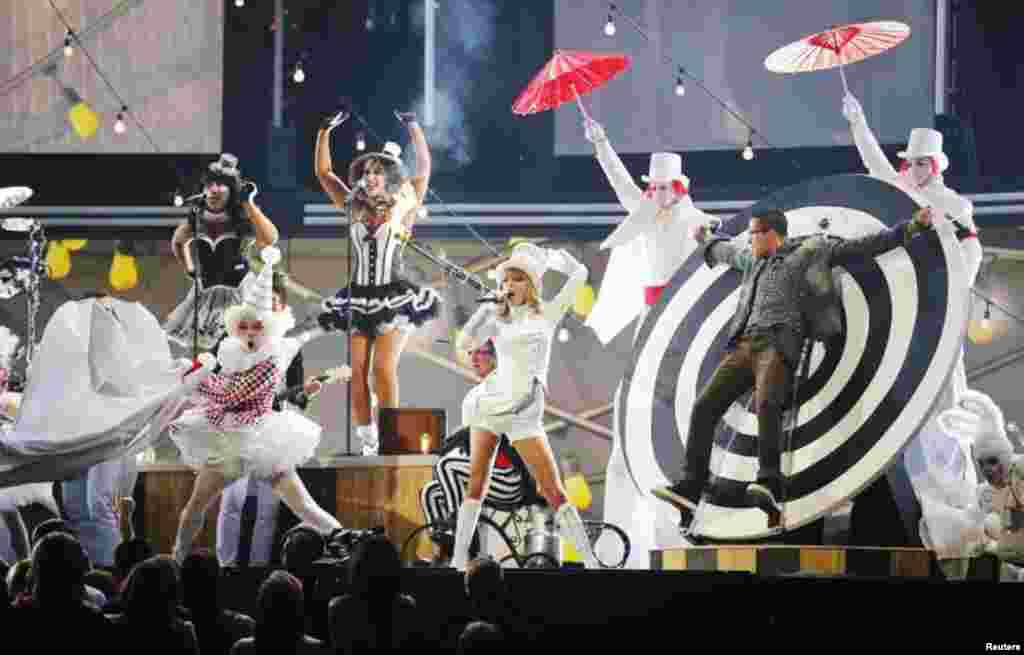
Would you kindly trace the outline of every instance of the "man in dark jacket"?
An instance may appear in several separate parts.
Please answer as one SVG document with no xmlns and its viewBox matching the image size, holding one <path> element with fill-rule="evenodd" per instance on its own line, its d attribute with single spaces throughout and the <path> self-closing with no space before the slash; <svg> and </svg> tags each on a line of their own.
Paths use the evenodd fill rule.
<svg viewBox="0 0 1024 655">
<path fill-rule="evenodd" d="M 691 235 L 704 245 L 704 255 L 709 268 L 724 263 L 742 273 L 742 287 L 724 358 L 692 407 L 682 475 L 673 485 L 656 488 L 651 493 L 681 510 L 683 528 L 689 528 L 707 481 L 715 428 L 731 405 L 753 388 L 755 413 L 758 419 L 759 470 L 757 480 L 746 488 L 747 501 L 766 512 L 770 529 L 777 526 L 781 518 L 781 452 L 782 418 L 811 318 L 808 311 L 816 292 L 808 278 L 815 269 L 827 270 L 898 248 L 916 231 L 932 226 L 931 209 L 918 210 L 913 220 L 865 237 L 843 241 L 807 240 L 798 243 L 786 240 L 788 221 L 784 211 L 768 210 L 750 218 L 750 249 L 740 248 L 727 237 L 709 237 L 706 226 L 697 226 Z"/>
</svg>

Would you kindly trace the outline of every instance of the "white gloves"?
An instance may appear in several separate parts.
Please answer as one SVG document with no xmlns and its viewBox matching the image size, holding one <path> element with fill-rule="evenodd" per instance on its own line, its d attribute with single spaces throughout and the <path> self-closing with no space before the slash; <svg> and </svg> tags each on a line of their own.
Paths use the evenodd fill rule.
<svg viewBox="0 0 1024 655">
<path fill-rule="evenodd" d="M 861 105 L 857 99 L 851 94 L 846 94 L 843 99 L 842 113 L 850 123 L 860 122 L 864 120 L 864 113 Z"/>
<path fill-rule="evenodd" d="M 569 275 L 576 271 L 584 265 L 573 257 L 569 252 L 563 249 L 548 249 L 544 251 L 546 255 L 546 266 L 551 269 L 564 274 Z"/>
<path fill-rule="evenodd" d="M 592 119 L 585 119 L 584 122 L 585 134 L 585 138 L 589 141 L 595 144 L 608 141 L 602 126 Z"/>
</svg>

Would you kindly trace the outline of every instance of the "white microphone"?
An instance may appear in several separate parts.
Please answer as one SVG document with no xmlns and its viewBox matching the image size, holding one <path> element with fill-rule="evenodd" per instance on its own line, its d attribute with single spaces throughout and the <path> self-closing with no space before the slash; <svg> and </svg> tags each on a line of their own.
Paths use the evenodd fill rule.
<svg viewBox="0 0 1024 655">
<path fill-rule="evenodd" d="M 475 301 L 479 304 L 483 304 L 490 303 L 499 304 L 505 302 L 506 299 L 504 295 L 498 294 L 494 294 L 496 295 L 482 296 Z"/>
<path fill-rule="evenodd" d="M 205 201 L 208 195 L 208 191 L 204 191 L 197 194 L 195 194 L 184 199 L 183 204 L 189 204 L 196 203 L 201 201 Z"/>
</svg>

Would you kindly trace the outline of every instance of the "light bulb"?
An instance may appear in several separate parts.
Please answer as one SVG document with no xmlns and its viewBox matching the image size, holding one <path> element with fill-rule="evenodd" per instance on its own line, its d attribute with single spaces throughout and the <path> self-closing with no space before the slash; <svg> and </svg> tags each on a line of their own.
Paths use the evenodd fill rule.
<svg viewBox="0 0 1024 655">
<path fill-rule="evenodd" d="M 685 87 L 683 81 L 681 77 L 677 77 L 677 80 L 675 88 L 675 94 L 680 97 L 685 95 Z"/>
<path fill-rule="evenodd" d="M 70 57 L 73 55 L 72 36 L 70 30 L 64 40 L 64 45 L 63 52 L 65 57 Z"/>
<path fill-rule="evenodd" d="M 118 290 L 123 290 L 130 289 L 136 286 L 138 282 L 138 271 L 135 257 L 130 254 L 125 254 L 117 250 L 115 251 L 109 275 L 109 280 L 113 289 Z"/>
<path fill-rule="evenodd" d="M 364 151 L 366 147 L 365 139 L 362 135 L 358 135 L 355 144 L 356 151 Z"/>
<path fill-rule="evenodd" d="M 184 202 L 183 196 L 179 193 L 175 193 L 173 198 L 173 202 L 174 206 L 179 207 L 183 206 Z"/>
<path fill-rule="evenodd" d="M 64 278 L 70 273 L 71 267 L 71 263 L 70 252 L 62 241 L 51 241 L 47 247 L 46 262 L 50 278 L 55 280 Z"/>
<path fill-rule="evenodd" d="M 754 152 L 752 146 L 748 143 L 742 152 L 742 158 L 748 162 L 754 158 Z"/>
<path fill-rule="evenodd" d="M 235 0 L 235 6 L 239 8 L 244 7 L 246 1 L 242 0 Z"/>
<path fill-rule="evenodd" d="M 305 78 L 305 73 L 300 63 L 296 68 L 293 74 L 293 79 L 296 83 L 300 83 L 304 82 Z"/>
<path fill-rule="evenodd" d="M 562 327 L 559 331 L 558 336 L 559 341 L 563 343 L 568 342 L 571 336 L 567 328 Z"/>
<path fill-rule="evenodd" d="M 616 32 L 616 27 L 612 16 L 610 14 L 604 27 L 604 33 L 608 36 L 614 36 Z"/>
<path fill-rule="evenodd" d="M 118 113 L 114 124 L 114 128 L 115 133 L 119 134 L 123 134 L 126 130 L 126 126 L 122 114 Z"/>
</svg>

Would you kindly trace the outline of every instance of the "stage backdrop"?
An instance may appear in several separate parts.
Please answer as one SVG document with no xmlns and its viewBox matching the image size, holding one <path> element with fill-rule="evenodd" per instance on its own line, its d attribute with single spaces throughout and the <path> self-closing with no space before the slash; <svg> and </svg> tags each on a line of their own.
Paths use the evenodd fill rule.
<svg viewBox="0 0 1024 655">
<path fill-rule="evenodd" d="M 586 98 L 595 119 L 603 123 L 611 141 L 620 153 L 744 148 L 749 136 L 748 128 L 728 114 L 693 82 L 686 83 L 685 97 L 675 96 L 676 71 L 665 59 L 685 67 L 778 147 L 839 146 L 852 144 L 848 125 L 841 113 L 842 86 L 837 69 L 789 76 L 767 71 L 763 61 L 774 50 L 805 35 L 850 22 L 892 20 L 909 24 L 912 35 L 895 49 L 846 68 L 851 91 L 860 98 L 870 123 L 882 143 L 904 143 L 911 127 L 932 126 L 934 77 L 935 3 L 931 0 L 837 0 L 778 4 L 733 0 L 706 2 L 667 0 L 626 0 L 615 5 L 639 22 L 650 37 L 649 43 L 622 17 L 616 23 L 616 35 L 609 37 L 603 32 L 609 5 L 591 0 L 564 0 L 555 4 L 555 48 L 625 53 L 632 58 L 632 68 Z M 584 139 L 579 112 L 569 107 L 556 113 L 555 155 L 592 154 L 592 146 Z"/>
<path fill-rule="evenodd" d="M 105 76 L 137 116 L 163 153 L 212 153 L 220 151 L 223 90 L 224 3 L 210 0 L 176 0 L 172 2 L 144 2 L 140 0 L 60 0 L 57 5 Z M 113 125 L 121 106 L 78 47 L 69 58 L 62 53 L 66 29 L 48 1 L 19 2 L 7 0 L 0 17 L 0 153 L 154 153 L 142 131 L 133 125 L 123 134 L 114 134 Z M 99 115 L 99 129 L 84 141 L 70 127 L 65 89 L 71 89 Z"/>
</svg>

